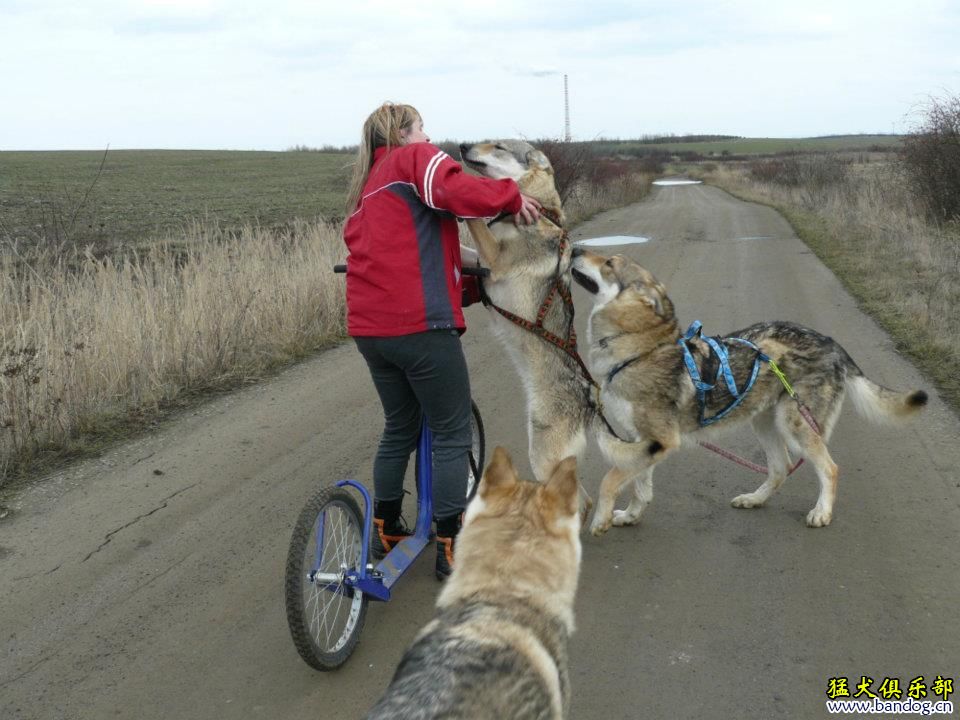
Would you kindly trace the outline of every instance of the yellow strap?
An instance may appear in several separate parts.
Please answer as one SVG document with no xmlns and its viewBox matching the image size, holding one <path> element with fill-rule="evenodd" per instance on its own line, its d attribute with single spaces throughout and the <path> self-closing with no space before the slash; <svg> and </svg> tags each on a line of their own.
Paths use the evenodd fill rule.
<svg viewBox="0 0 960 720">
<path fill-rule="evenodd" d="M 780 380 L 789 396 L 794 399 L 796 394 L 795 392 L 784 374 L 773 360 L 769 358 L 768 362 L 772 371 Z"/>
</svg>

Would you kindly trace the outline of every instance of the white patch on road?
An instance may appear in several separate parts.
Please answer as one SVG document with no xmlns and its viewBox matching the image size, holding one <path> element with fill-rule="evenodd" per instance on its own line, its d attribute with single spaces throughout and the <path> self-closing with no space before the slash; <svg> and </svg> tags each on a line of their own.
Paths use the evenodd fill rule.
<svg viewBox="0 0 960 720">
<path fill-rule="evenodd" d="M 702 181 L 685 179 L 663 179 L 654 181 L 652 185 L 663 186 L 676 186 L 689 185 L 702 184 Z"/>
<path fill-rule="evenodd" d="M 593 238 L 578 240 L 573 244 L 580 246 L 601 247 L 632 244 L 640 244 L 648 242 L 649 238 L 638 236 L 604 236 L 606 237 Z"/>
</svg>

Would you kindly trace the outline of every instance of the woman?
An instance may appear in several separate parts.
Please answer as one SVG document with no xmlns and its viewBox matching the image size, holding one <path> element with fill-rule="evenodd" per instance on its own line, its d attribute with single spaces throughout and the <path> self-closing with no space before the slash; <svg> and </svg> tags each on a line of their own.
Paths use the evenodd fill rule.
<svg viewBox="0 0 960 720">
<path fill-rule="evenodd" d="M 347 281 L 347 327 L 369 368 L 384 409 L 385 425 L 374 464 L 374 555 L 380 557 L 410 533 L 401 519 L 403 480 L 411 452 L 415 449 L 423 413 L 433 434 L 433 504 L 437 533 L 436 576 L 442 581 L 452 570 L 454 545 L 464 509 L 471 439 L 469 378 L 460 340 L 465 324 L 461 307 L 462 259 L 456 218 L 496 216 L 504 212 L 516 215 L 516 222 L 534 223 L 539 218 L 539 203 L 521 193 L 513 180 L 494 180 L 467 175 L 460 165 L 428 141 L 419 112 L 409 105 L 385 103 L 366 118 L 349 195 L 344 237 L 349 251 Z"/>
</svg>

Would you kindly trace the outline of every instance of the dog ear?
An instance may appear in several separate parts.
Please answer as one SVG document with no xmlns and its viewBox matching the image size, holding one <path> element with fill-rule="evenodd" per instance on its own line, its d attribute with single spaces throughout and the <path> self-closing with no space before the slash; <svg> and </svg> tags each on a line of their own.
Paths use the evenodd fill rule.
<svg viewBox="0 0 960 720">
<path fill-rule="evenodd" d="M 530 167 L 534 167 L 550 176 L 549 187 L 545 182 L 543 187 L 534 194 L 544 207 L 553 211 L 558 217 L 561 225 L 565 225 L 566 220 L 559 194 L 556 190 L 553 167 L 550 161 L 543 152 L 533 149 L 528 152 L 526 158 Z"/>
<path fill-rule="evenodd" d="M 639 292 L 642 302 L 650 306 L 658 316 L 662 317 L 664 313 L 663 306 L 659 293 L 646 287 L 638 291 Z"/>
<path fill-rule="evenodd" d="M 559 217 L 561 225 L 565 223 L 565 216 L 563 212 L 561 199 L 557 191 L 552 171 L 549 167 L 545 169 L 534 167 L 531 171 L 527 172 L 516 181 L 522 192 L 538 200 L 545 209 L 552 211 Z"/>
<path fill-rule="evenodd" d="M 627 286 L 621 291 L 619 297 L 621 301 L 610 306 L 610 312 L 616 313 L 616 322 L 624 332 L 646 332 L 652 327 L 651 311 L 657 319 L 653 324 L 672 321 L 673 309 L 668 300 L 663 300 L 657 293 L 638 283 Z"/>
<path fill-rule="evenodd" d="M 577 460 L 572 456 L 566 458 L 555 467 L 545 486 L 545 492 L 556 501 L 566 515 L 576 515 L 579 508 L 579 487 L 576 475 Z"/>
<path fill-rule="evenodd" d="M 492 458 L 482 476 L 479 491 L 483 496 L 490 490 L 507 488 L 516 484 L 518 480 L 510 455 L 503 447 L 497 446 L 494 450 Z"/>
<path fill-rule="evenodd" d="M 529 151 L 526 156 L 529 165 L 535 166 L 542 170 L 546 171 L 553 175 L 553 169 L 551 163 L 544 153 L 538 150 L 534 149 Z"/>
<path fill-rule="evenodd" d="M 493 270 L 501 248 L 500 243 L 490 230 L 483 220 L 474 218 L 465 221 L 469 231 L 476 245 L 482 261 L 482 263 Z"/>
</svg>

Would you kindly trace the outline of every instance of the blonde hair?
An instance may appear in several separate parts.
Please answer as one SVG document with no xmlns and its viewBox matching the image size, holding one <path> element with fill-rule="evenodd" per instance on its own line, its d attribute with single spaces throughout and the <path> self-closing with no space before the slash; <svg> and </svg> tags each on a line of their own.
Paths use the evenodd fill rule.
<svg viewBox="0 0 960 720">
<path fill-rule="evenodd" d="M 417 110 L 409 105 L 386 102 L 369 115 L 364 123 L 357 158 L 354 167 L 347 198 L 346 210 L 349 215 L 356 209 L 374 159 L 374 151 L 380 146 L 390 147 L 402 145 L 400 131 L 408 129 L 421 117 Z"/>
</svg>

